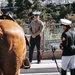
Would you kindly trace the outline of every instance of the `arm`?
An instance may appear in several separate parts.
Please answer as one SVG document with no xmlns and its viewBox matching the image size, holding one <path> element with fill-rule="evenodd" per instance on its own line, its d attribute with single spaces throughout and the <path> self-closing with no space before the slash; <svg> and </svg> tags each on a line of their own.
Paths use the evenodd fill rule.
<svg viewBox="0 0 75 75">
<path fill-rule="evenodd" d="M 33 35 L 37 35 L 36 36 L 41 34 L 43 32 L 44 28 L 44 23 L 42 21 L 40 24 L 40 28 L 39 26 L 38 31 Z"/>
<path fill-rule="evenodd" d="M 29 30 L 31 35 L 33 34 L 32 29 L 32 21 L 29 26 Z"/>
<path fill-rule="evenodd" d="M 62 49 L 62 50 L 66 47 L 68 46 L 68 38 L 66 34 L 62 34 L 62 39 L 61 37 L 62 43 L 60 45 L 60 49 Z"/>
<path fill-rule="evenodd" d="M 34 36 L 32 29 L 32 23 L 33 25 L 32 21 L 29 26 L 29 30 L 32 37 L 33 38 L 37 37 L 36 36 L 35 34 Z"/>
</svg>

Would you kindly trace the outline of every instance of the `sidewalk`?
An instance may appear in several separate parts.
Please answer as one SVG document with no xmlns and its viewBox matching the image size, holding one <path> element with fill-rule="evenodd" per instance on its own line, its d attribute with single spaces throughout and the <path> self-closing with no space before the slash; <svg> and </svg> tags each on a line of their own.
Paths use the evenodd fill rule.
<svg viewBox="0 0 75 75">
<path fill-rule="evenodd" d="M 38 65 L 36 60 L 33 60 L 31 64 L 31 68 L 29 69 L 21 69 L 20 75 L 60 75 L 60 74 L 57 69 L 57 67 L 55 63 L 55 61 L 50 59 L 51 60 L 47 59 L 49 60 L 42 60 L 40 64 L 39 63 Z M 61 59 L 57 59 L 57 62 L 60 69 L 61 67 Z M 68 73 L 67 71 L 68 74 L 66 75 L 70 75 L 69 71 Z"/>
<path fill-rule="evenodd" d="M 39 63 L 38 65 L 36 60 L 33 60 L 31 64 L 31 68 L 29 69 L 21 69 L 21 73 L 25 72 L 26 73 L 43 73 L 41 72 L 45 73 L 54 72 L 58 72 L 57 67 L 54 60 L 42 60 L 40 64 Z M 58 65 L 61 69 L 61 60 L 57 60 Z"/>
</svg>

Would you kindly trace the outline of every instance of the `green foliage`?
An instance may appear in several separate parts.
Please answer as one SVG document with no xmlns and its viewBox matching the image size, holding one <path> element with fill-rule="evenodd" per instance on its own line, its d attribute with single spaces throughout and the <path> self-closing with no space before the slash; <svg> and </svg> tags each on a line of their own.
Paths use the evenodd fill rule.
<svg viewBox="0 0 75 75">
<path fill-rule="evenodd" d="M 75 14 L 75 1 L 72 5 L 72 9 L 74 10 L 72 10 Z"/>
<path fill-rule="evenodd" d="M 14 6 L 13 5 L 14 0 L 8 0 L 8 6 L 10 7 Z"/>
<path fill-rule="evenodd" d="M 25 22 L 28 22 L 29 20 L 29 15 L 32 13 L 29 12 L 29 8 L 30 9 L 32 4 L 27 0 L 16 0 L 16 5 L 15 6 L 19 7 L 16 12 L 17 18 L 22 19 L 24 19 Z"/>
<path fill-rule="evenodd" d="M 75 15 L 74 16 L 75 10 L 75 2 L 71 4 L 64 4 L 58 5 L 54 4 L 50 4 L 46 6 L 41 6 L 41 5 L 40 1 L 44 1 L 45 0 L 32 0 L 34 1 L 33 5 L 27 0 L 15 0 L 16 2 L 15 7 L 18 7 L 15 13 L 14 11 L 12 12 L 16 14 L 17 18 L 18 19 L 22 19 L 17 21 L 19 21 L 23 20 L 24 23 L 30 23 L 30 22 L 33 18 L 32 12 L 36 10 L 39 11 L 43 12 L 42 13 L 40 16 L 41 20 L 42 20 L 48 23 L 52 21 L 53 19 L 54 22 L 58 22 L 60 19 L 61 18 L 66 18 L 71 19 L 74 23 L 75 19 L 74 21 Z M 13 3 L 14 0 L 8 0 L 9 4 L 8 6 L 11 7 Z"/>
<path fill-rule="evenodd" d="M 72 20 L 73 23 L 75 23 L 75 14 L 67 14 L 65 18 Z"/>
</svg>

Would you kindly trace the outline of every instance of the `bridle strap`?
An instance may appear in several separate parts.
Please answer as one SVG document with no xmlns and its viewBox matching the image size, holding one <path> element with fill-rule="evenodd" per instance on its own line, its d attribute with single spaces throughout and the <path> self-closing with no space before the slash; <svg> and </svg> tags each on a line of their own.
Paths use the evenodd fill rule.
<svg viewBox="0 0 75 75">
<path fill-rule="evenodd" d="M 58 72 L 61 74 L 61 69 L 60 69 L 56 60 L 55 54 L 54 53 L 56 49 L 54 49 L 56 48 L 52 46 L 52 48 L 53 58 L 57 67 Z"/>
</svg>

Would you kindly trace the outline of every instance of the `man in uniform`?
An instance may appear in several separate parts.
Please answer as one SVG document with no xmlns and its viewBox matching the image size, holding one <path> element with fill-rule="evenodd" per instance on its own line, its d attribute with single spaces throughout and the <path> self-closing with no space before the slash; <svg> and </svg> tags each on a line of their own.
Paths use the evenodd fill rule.
<svg viewBox="0 0 75 75">
<path fill-rule="evenodd" d="M 74 59 L 75 53 L 72 51 L 75 49 L 74 42 L 74 37 L 75 39 L 73 32 L 70 30 L 72 22 L 70 20 L 64 19 L 60 19 L 61 25 L 63 32 L 61 37 L 62 43 L 60 44 L 60 48 L 62 51 L 62 66 L 61 75 L 66 75 L 67 68 L 69 65 L 71 75 L 75 75 L 75 70 L 74 61 L 75 57 Z"/>
<path fill-rule="evenodd" d="M 34 13 L 33 11 L 34 19 L 30 24 L 29 27 L 31 37 L 30 35 L 30 42 L 29 55 L 29 61 L 32 62 L 33 54 L 35 45 L 36 45 L 37 51 L 37 63 L 40 63 L 41 59 L 40 58 L 40 45 L 41 39 L 40 41 L 41 37 L 41 32 L 42 34 L 44 24 L 43 23 L 39 18 L 39 15 L 42 13 L 38 11 L 35 11 Z"/>
</svg>

